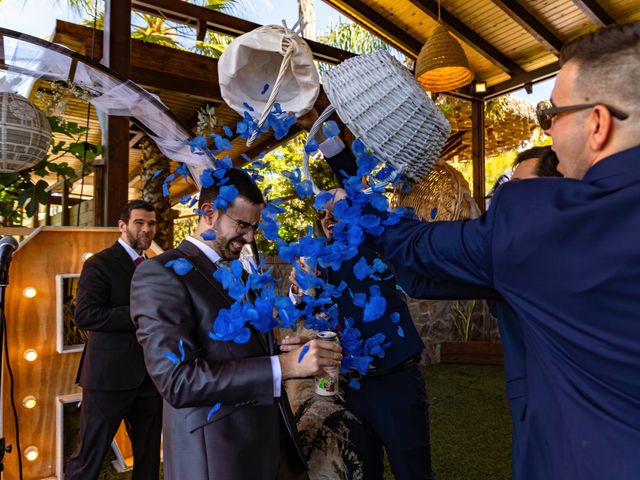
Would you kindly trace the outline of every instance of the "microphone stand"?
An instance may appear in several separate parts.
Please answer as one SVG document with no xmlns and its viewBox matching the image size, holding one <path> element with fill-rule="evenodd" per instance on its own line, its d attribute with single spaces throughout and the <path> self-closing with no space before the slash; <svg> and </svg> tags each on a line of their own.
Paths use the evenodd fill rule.
<svg viewBox="0 0 640 480">
<path fill-rule="evenodd" d="M 20 480 L 22 480 L 22 461 L 20 454 L 19 427 L 17 413 L 13 396 L 14 382 L 12 370 L 9 361 L 8 350 L 7 327 L 5 312 L 6 299 L 5 296 L 7 287 L 9 283 L 9 268 L 13 252 L 18 247 L 18 243 L 11 237 L 4 237 L 0 242 L 0 479 L 3 475 L 5 453 L 12 453 L 12 445 L 7 445 L 4 435 L 3 400 L 4 391 L 3 376 L 3 353 L 5 356 L 7 368 L 10 379 L 10 397 L 14 416 L 16 432 L 16 441 L 18 452 L 18 474 Z"/>
</svg>

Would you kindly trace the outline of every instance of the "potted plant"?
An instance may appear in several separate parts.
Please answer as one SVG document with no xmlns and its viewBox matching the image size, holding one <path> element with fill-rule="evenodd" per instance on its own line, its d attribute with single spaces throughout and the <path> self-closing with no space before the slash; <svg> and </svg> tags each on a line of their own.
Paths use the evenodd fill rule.
<svg viewBox="0 0 640 480">
<path fill-rule="evenodd" d="M 451 309 L 452 320 L 459 339 L 458 341 L 448 341 L 442 342 L 438 345 L 440 362 L 445 363 L 498 364 L 502 364 L 502 347 L 500 342 L 485 340 L 490 336 L 487 331 L 487 325 L 491 323 L 485 317 L 490 315 L 486 308 L 474 300 L 454 302 Z M 476 310 L 486 310 L 479 313 L 482 319 L 483 328 L 480 332 L 483 339 L 474 340 L 475 325 L 474 321 Z"/>
</svg>

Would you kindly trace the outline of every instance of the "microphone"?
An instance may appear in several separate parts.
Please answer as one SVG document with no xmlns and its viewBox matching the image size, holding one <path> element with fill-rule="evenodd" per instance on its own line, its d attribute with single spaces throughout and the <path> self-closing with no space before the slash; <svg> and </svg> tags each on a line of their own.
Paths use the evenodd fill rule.
<svg viewBox="0 0 640 480">
<path fill-rule="evenodd" d="M 8 276 L 9 268 L 13 252 L 18 248 L 18 242 L 14 238 L 10 236 L 6 236 L 0 240 L 0 287 L 7 286 L 9 281 Z"/>
</svg>

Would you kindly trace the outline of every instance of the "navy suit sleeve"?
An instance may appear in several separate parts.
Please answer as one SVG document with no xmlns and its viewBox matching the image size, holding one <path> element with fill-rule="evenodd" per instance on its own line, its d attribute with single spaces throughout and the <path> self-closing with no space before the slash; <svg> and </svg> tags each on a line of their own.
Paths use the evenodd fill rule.
<svg viewBox="0 0 640 480">
<path fill-rule="evenodd" d="M 502 298 L 494 289 L 490 288 L 471 285 L 461 282 L 442 280 L 437 280 L 417 274 L 415 271 L 409 268 L 394 268 L 394 272 L 397 284 L 404 290 L 406 294 L 415 299 L 459 300 L 476 299 L 493 299 L 497 300 Z"/>
<path fill-rule="evenodd" d="M 402 219 L 398 224 L 386 227 L 384 233 L 379 236 L 367 236 L 367 243 L 382 253 L 398 272 L 402 269 L 411 269 L 418 275 L 437 281 L 454 281 L 477 287 L 492 287 L 493 282 L 492 259 L 492 229 L 494 208 L 477 219 L 451 222 L 429 222 L 412 219 Z"/>
<path fill-rule="evenodd" d="M 351 150 L 347 147 L 333 157 L 326 157 L 325 159 L 331 168 L 341 188 L 344 188 L 344 183 L 345 175 L 348 177 L 356 175 L 358 168 L 356 160 Z"/>
<path fill-rule="evenodd" d="M 114 296 L 112 291 L 114 287 L 110 271 L 113 267 L 103 258 L 95 256 L 85 262 L 79 281 L 76 299 L 75 322 L 78 327 L 89 331 L 114 332 L 134 331 L 135 327 L 131 320 L 129 305 L 113 305 L 111 300 Z M 126 285 L 127 293 L 123 296 L 128 300 L 128 285 Z"/>
</svg>

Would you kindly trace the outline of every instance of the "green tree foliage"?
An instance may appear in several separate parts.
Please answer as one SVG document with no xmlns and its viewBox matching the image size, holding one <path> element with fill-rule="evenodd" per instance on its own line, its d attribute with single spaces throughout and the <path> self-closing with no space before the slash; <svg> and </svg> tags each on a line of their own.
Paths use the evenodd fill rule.
<svg viewBox="0 0 640 480">
<path fill-rule="evenodd" d="M 292 171 L 298 168 L 302 171 L 303 148 L 307 136 L 303 134 L 298 136 L 263 157 L 263 161 L 268 162 L 268 167 L 261 172 L 265 179 L 258 183 L 262 190 L 270 186 L 269 200 L 280 199 L 285 201 L 285 212 L 279 216 L 280 229 L 279 233 L 282 239 L 288 242 L 294 241 L 306 234 L 309 227 L 313 226 L 315 217 L 312 198 L 301 200 L 295 193 L 289 181 L 281 172 Z M 322 159 L 311 159 L 310 167 L 313 178 L 319 188 L 328 189 L 336 187 L 337 183 L 327 163 Z M 263 238 L 257 238 L 258 246 L 263 255 L 272 255 L 276 254 L 275 245 Z"/>
</svg>

